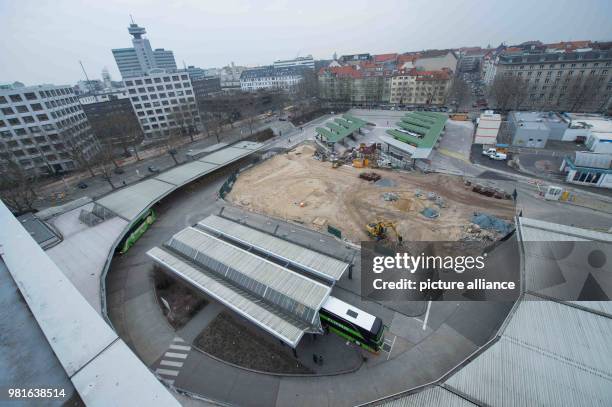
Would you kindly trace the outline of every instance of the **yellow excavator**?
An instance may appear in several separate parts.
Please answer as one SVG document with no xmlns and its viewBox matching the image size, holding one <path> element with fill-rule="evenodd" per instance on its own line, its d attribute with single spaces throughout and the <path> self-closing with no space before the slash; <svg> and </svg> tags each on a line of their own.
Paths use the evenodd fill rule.
<svg viewBox="0 0 612 407">
<path fill-rule="evenodd" d="M 397 238 L 399 244 L 401 245 L 403 238 L 398 232 L 395 223 L 388 221 L 383 220 L 378 222 L 370 223 L 366 225 L 366 230 L 369 236 L 373 238 L 378 241 L 386 239 L 388 237 L 387 230 L 390 229 L 394 232 Z"/>
</svg>

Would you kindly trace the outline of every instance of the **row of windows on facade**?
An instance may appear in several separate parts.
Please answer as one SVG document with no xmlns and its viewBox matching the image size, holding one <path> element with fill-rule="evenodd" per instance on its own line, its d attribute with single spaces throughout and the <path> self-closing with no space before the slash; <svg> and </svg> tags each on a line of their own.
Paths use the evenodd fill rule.
<svg viewBox="0 0 612 407">
<path fill-rule="evenodd" d="M 20 105 L 12 107 L 11 106 L 5 107 L 0 108 L 0 111 L 5 115 L 11 115 L 19 113 L 28 113 L 31 111 L 40 111 L 44 109 L 41 103 L 32 103 L 28 105 Z M 45 107 L 49 110 L 62 107 L 64 106 L 75 105 L 77 100 L 74 96 L 69 98 L 61 99 L 48 102 L 44 102 Z"/>
<path fill-rule="evenodd" d="M 596 62 L 591 64 L 587 63 L 580 63 L 582 64 L 575 63 L 569 64 L 561 63 L 557 68 L 557 64 L 550 64 L 547 66 L 544 64 L 540 64 L 537 69 L 555 69 L 576 68 L 579 64 L 581 68 L 596 67 L 608 67 L 612 65 L 612 62 L 600 63 Z M 509 65 L 508 68 L 511 69 L 518 69 L 522 70 L 526 69 L 526 65 Z M 527 65 L 528 69 L 536 69 L 536 64 Z"/>
<path fill-rule="evenodd" d="M 50 120 L 47 114 L 39 114 L 35 115 L 36 119 L 32 116 L 24 116 L 12 118 L 9 118 L 5 120 L 0 119 L 0 128 L 6 127 L 7 125 L 14 126 L 18 126 L 40 122 L 44 122 Z M 73 112 L 60 116 L 66 118 L 58 121 L 62 127 L 70 126 L 71 123 L 77 123 L 86 120 L 86 116 L 82 113 L 75 114 Z M 60 119 L 60 117 L 53 112 L 51 112 L 53 119 Z M 68 114 L 73 114 L 73 116 L 68 116 Z M 77 112 L 80 110 L 76 110 Z"/>
<path fill-rule="evenodd" d="M 166 93 L 154 94 L 135 96 L 131 97 L 131 102 L 146 101 L 151 100 L 164 99 L 170 97 L 177 97 L 188 95 L 192 95 L 193 93 L 190 89 L 183 91 L 170 92 Z M 192 97 L 188 99 L 193 99 Z"/>
<path fill-rule="evenodd" d="M 73 90 L 70 88 L 57 88 L 59 89 L 43 90 L 38 91 L 39 97 L 36 92 L 29 92 L 23 93 L 23 98 L 21 94 L 14 94 L 8 95 L 9 100 L 4 96 L 0 95 L 0 104 L 9 104 L 8 100 L 15 103 L 21 102 L 25 100 L 36 100 L 40 98 L 48 98 L 57 97 L 65 95 L 69 95 L 73 94 Z"/>
<path fill-rule="evenodd" d="M 144 87 L 134 88 L 129 88 L 128 92 L 133 95 L 138 93 L 142 93 L 159 91 L 178 89 L 185 88 L 191 88 L 191 84 L 188 82 L 184 82 L 182 83 L 178 82 L 173 84 L 172 83 L 164 85 L 160 85 Z"/>
<path fill-rule="evenodd" d="M 147 117 L 141 117 L 139 122 L 143 123 L 155 122 L 160 121 L 160 122 L 164 121 L 168 121 L 171 123 L 175 123 L 171 120 L 174 118 L 163 115 L 162 109 L 158 109 L 156 112 L 160 116 L 153 116 L 153 111 L 147 112 L 150 115 Z M 192 121 L 190 120 L 197 121 L 199 117 L 197 112 L 193 111 L 194 112 L 183 112 L 180 119 L 177 117 L 175 118 L 179 120 Z M 170 124 L 173 125 L 175 124 Z"/>
<path fill-rule="evenodd" d="M 576 71 L 572 70 L 568 71 L 556 71 L 556 77 L 560 77 L 564 74 L 567 76 L 573 76 Z M 533 77 L 533 71 L 520 71 L 516 73 L 516 77 L 522 77 L 525 72 L 527 77 Z M 603 77 L 604 76 L 608 75 L 609 71 L 607 70 L 601 70 L 599 74 Z M 589 73 L 590 76 L 594 76 L 597 74 L 597 70 L 591 70 Z M 549 71 L 546 73 L 546 77 L 553 77 L 553 71 Z M 541 77 L 543 72 L 544 71 L 537 71 L 535 77 Z M 504 73 L 508 76 L 514 76 L 514 72 L 509 71 Z M 584 70 L 578 71 L 578 75 L 582 76 L 587 72 Z"/>
<path fill-rule="evenodd" d="M 30 113 L 43 110 L 39 104 L 32 104 L 32 111 L 28 110 L 27 106 L 16 106 L 15 110 L 9 107 L 0 109 L 3 115 L 7 116 L 19 114 L 23 114 Z M 49 112 L 50 116 L 54 119 L 58 119 L 62 117 L 77 113 L 82 112 L 81 108 L 76 106 L 70 106 L 68 107 Z M 49 119 L 47 114 L 38 114 L 34 116 L 36 116 L 39 121 L 45 121 Z M 33 121 L 27 121 L 31 119 L 33 120 L 32 116 L 20 116 L 25 121 L 29 123 Z M 17 117 L 13 119 L 7 119 L 9 120 L 19 119 Z"/>
<path fill-rule="evenodd" d="M 31 126 L 24 128 L 14 128 L 11 130 L 6 130 L 0 131 L 0 136 L 4 139 L 11 139 L 16 136 L 18 137 L 32 135 L 47 132 L 54 132 L 58 130 L 52 125 L 43 125 L 42 128 L 38 126 Z M 64 135 L 72 137 L 78 135 L 82 132 L 90 129 L 88 122 L 79 122 L 70 127 L 68 127 L 62 130 Z M 44 136 L 38 136 L 34 138 L 42 142 L 46 142 Z M 55 135 L 49 135 L 50 140 L 55 140 Z M 23 142 L 29 138 L 20 140 Z"/>
<path fill-rule="evenodd" d="M 125 82 L 126 86 L 131 86 L 147 84 L 158 83 L 175 81 L 184 80 L 188 80 L 188 75 L 175 75 L 171 76 L 157 77 L 150 78 L 131 80 L 126 80 Z"/>
</svg>

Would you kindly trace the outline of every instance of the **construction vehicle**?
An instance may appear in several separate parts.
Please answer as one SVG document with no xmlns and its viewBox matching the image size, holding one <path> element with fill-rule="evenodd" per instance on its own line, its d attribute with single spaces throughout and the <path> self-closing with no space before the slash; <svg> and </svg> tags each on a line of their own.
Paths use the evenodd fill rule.
<svg viewBox="0 0 612 407">
<path fill-rule="evenodd" d="M 377 241 L 385 240 L 388 236 L 387 232 L 389 228 L 394 232 L 400 245 L 402 244 L 403 238 L 398 232 L 395 223 L 388 221 L 381 221 L 370 223 L 366 225 L 366 230 L 369 236 L 373 238 Z"/>
<path fill-rule="evenodd" d="M 358 168 L 365 168 L 369 166 L 369 160 L 366 158 L 357 158 L 359 159 L 354 159 L 352 163 L 353 167 Z"/>
<path fill-rule="evenodd" d="M 359 178 L 363 179 L 367 181 L 375 182 L 381 179 L 381 176 L 378 174 L 374 172 L 364 172 L 359 174 Z"/>
<path fill-rule="evenodd" d="M 458 121 L 468 121 L 469 119 L 469 117 L 467 113 L 454 113 L 449 116 L 451 120 Z"/>
</svg>

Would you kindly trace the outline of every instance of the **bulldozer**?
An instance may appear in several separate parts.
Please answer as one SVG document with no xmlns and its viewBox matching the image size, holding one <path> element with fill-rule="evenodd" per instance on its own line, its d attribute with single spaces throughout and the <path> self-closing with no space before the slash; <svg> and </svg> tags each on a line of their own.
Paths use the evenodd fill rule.
<svg viewBox="0 0 612 407">
<path fill-rule="evenodd" d="M 382 220 L 375 222 L 366 224 L 366 230 L 369 236 L 373 238 L 378 241 L 384 240 L 388 238 L 388 229 L 392 230 L 396 236 L 398 241 L 398 244 L 402 245 L 403 238 L 398 232 L 396 226 L 394 222 Z"/>
</svg>

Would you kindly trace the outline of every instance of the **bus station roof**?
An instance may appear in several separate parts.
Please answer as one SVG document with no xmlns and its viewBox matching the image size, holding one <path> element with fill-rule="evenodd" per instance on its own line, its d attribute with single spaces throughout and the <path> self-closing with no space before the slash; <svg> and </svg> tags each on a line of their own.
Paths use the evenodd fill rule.
<svg viewBox="0 0 612 407">
<path fill-rule="evenodd" d="M 431 112 L 408 112 L 396 125 L 402 129 L 413 134 L 411 134 L 393 129 L 387 130 L 387 133 L 399 141 L 412 145 L 418 148 L 425 148 L 432 149 L 436 144 L 443 130 L 448 117 L 443 114 Z"/>
<path fill-rule="evenodd" d="M 198 268 L 176 255 L 158 247 L 154 247 L 146 253 L 157 263 L 212 297 L 248 320 L 289 345 L 295 348 L 307 329 L 307 325 L 296 320 L 290 320 L 287 316 L 275 313 L 273 308 L 267 305 L 255 296 L 230 284 L 213 273 L 204 269 Z"/>
<path fill-rule="evenodd" d="M 200 230 L 189 227 L 177 233 L 161 248 L 154 248 L 147 253 L 158 263 L 176 274 L 291 346 L 296 346 L 304 332 L 320 332 L 320 324 L 318 311 L 329 296 L 331 287 L 285 268 Z"/>
<path fill-rule="evenodd" d="M 333 283 L 340 279 L 349 266 L 349 264 L 319 252 L 312 250 L 270 234 L 266 233 L 216 215 L 212 215 L 197 223 L 199 227 L 220 235 L 227 239 L 253 248 L 277 259 L 288 263 L 307 272 Z"/>
<path fill-rule="evenodd" d="M 131 221 L 137 218 L 143 211 L 175 189 L 183 185 L 248 155 L 262 148 L 264 144 L 248 141 L 243 141 L 214 152 L 199 159 L 175 167 L 152 178 L 144 180 L 130 186 L 119 189 L 97 200 L 98 203 L 126 220 Z"/>
<path fill-rule="evenodd" d="M 315 131 L 329 142 L 332 143 L 339 142 L 356 131 L 367 124 L 367 122 L 354 116 L 345 113 L 342 118 L 337 118 L 333 121 L 337 122 L 327 122 L 326 125 L 330 130 L 322 127 L 317 127 Z"/>
</svg>

